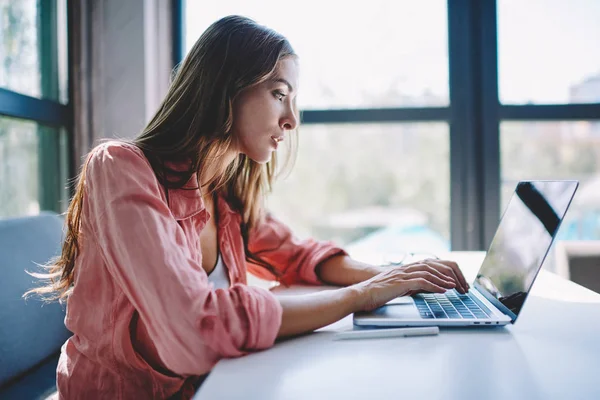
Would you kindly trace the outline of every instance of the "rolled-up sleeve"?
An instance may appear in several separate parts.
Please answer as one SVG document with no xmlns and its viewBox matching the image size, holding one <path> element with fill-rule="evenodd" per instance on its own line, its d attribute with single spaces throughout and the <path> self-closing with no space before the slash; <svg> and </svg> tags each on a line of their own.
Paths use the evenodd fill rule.
<svg viewBox="0 0 600 400">
<path fill-rule="evenodd" d="M 248 249 L 263 260 L 267 262 L 282 274 L 278 280 L 285 285 L 296 283 L 307 283 L 317 285 L 322 284 L 315 271 L 316 267 L 322 262 L 335 255 L 347 255 L 344 250 L 330 242 L 318 241 L 311 239 L 302 240 L 295 237 L 289 227 L 268 213 L 258 225 L 253 228 L 249 235 Z M 271 279 L 275 278 L 266 268 L 253 264 L 248 264 L 248 271 L 262 279 Z"/>
<path fill-rule="evenodd" d="M 207 357 L 237 357 L 253 350 L 265 349 L 273 345 L 281 323 L 282 309 L 277 299 L 267 290 L 237 284 L 226 290 L 213 290 L 198 260 L 193 258 L 184 232 L 173 216 L 164 198 L 162 190 L 148 162 L 142 153 L 124 145 L 106 145 L 96 148 L 88 160 L 85 176 L 87 215 L 110 274 L 139 313 L 144 322 L 162 360 L 167 368 L 180 375 L 197 375 L 205 373 Z"/>
</svg>

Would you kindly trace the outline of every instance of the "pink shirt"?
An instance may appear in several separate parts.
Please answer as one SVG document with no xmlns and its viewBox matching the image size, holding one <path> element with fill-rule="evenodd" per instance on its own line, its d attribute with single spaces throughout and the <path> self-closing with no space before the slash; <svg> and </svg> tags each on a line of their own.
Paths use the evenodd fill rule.
<svg viewBox="0 0 600 400">
<path fill-rule="evenodd" d="M 194 394 L 194 386 L 221 358 L 241 356 L 273 345 L 281 323 L 282 309 L 277 299 L 267 290 L 246 285 L 246 271 L 267 279 L 274 278 L 265 268 L 246 263 L 240 227 L 241 216 L 230 208 L 223 197 L 219 197 L 216 206 L 218 217 L 218 242 L 231 284 L 229 289 L 214 289 L 201 265 L 202 257 L 199 236 L 209 217 L 198 190 L 169 190 L 169 205 L 163 190 L 143 153 L 134 146 L 111 141 L 98 147 L 91 154 L 87 168 L 80 234 L 80 252 L 76 260 L 74 289 L 67 302 L 66 326 L 74 334 L 63 346 L 57 372 L 57 384 L 60 398 L 77 399 L 108 398 L 112 399 L 189 398 Z M 314 270 L 320 262 L 344 251 L 329 243 L 295 239 L 287 227 L 269 216 L 249 234 L 249 248 L 260 255 L 283 274 L 282 282 L 286 284 L 297 282 L 320 284 Z"/>
</svg>

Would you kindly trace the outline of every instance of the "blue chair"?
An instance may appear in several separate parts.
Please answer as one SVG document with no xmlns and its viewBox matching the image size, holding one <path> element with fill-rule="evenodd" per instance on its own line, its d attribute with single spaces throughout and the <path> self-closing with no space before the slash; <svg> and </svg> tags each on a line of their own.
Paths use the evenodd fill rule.
<svg viewBox="0 0 600 400">
<path fill-rule="evenodd" d="M 44 398 L 56 390 L 56 368 L 61 345 L 72 335 L 64 325 L 65 314 L 64 305 L 57 303 L 45 304 L 35 297 L 26 300 L 21 297 L 27 290 L 40 285 L 40 281 L 25 272 L 41 271 L 37 264 L 44 264 L 59 253 L 63 235 L 64 220 L 57 214 L 45 212 L 37 216 L 7 219 L 0 219 L 0 399 L 33 399 Z"/>
</svg>

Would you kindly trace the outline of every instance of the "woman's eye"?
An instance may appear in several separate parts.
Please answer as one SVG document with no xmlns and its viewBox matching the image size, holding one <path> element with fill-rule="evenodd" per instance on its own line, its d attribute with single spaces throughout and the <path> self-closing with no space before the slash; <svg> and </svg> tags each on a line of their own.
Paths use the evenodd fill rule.
<svg viewBox="0 0 600 400">
<path fill-rule="evenodd" d="M 285 96 L 286 95 L 282 92 L 280 91 L 276 91 L 275 90 L 274 95 L 277 99 L 281 101 Z"/>
</svg>

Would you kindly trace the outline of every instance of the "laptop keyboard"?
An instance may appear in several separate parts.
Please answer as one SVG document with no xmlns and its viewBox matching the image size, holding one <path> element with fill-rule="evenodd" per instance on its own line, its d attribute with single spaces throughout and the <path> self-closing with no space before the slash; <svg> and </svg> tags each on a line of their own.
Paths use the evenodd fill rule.
<svg viewBox="0 0 600 400">
<path fill-rule="evenodd" d="M 415 304 L 419 311 L 422 318 L 431 319 L 476 319 L 489 318 L 492 314 L 489 309 L 476 298 L 469 293 L 463 295 L 454 290 L 450 290 L 443 294 L 426 293 L 413 296 Z"/>
</svg>

